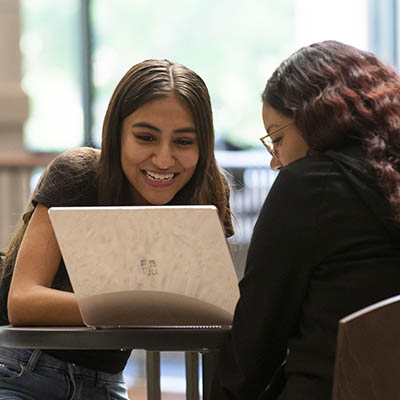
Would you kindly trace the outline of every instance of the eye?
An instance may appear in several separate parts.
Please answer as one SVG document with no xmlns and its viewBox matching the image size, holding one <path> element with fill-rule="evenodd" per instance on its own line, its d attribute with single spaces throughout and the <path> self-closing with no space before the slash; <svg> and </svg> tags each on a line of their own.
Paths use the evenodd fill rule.
<svg viewBox="0 0 400 400">
<path fill-rule="evenodd" d="M 193 144 L 194 142 L 194 140 L 190 138 L 180 138 L 175 140 L 175 143 L 182 146 L 189 146 Z"/>
<path fill-rule="evenodd" d="M 135 136 L 139 141 L 148 142 L 152 142 L 156 140 L 156 139 L 153 135 L 149 134 L 135 134 Z"/>
<path fill-rule="evenodd" d="M 282 141 L 282 137 L 276 137 L 278 138 L 274 138 L 272 141 L 272 143 L 274 146 L 278 146 L 280 145 Z"/>
</svg>

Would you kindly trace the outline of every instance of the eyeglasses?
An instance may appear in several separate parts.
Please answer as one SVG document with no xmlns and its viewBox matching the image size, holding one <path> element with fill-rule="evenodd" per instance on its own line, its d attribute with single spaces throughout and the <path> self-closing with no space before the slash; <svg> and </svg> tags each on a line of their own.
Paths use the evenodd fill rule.
<svg viewBox="0 0 400 400">
<path fill-rule="evenodd" d="M 261 141 L 266 148 L 272 156 L 273 158 L 278 159 L 279 159 L 277 149 L 275 149 L 274 143 L 271 137 L 273 135 L 280 131 L 281 131 L 294 124 L 294 123 L 295 122 L 291 121 L 276 129 L 276 130 L 270 133 L 266 132 L 268 134 L 260 138 Z"/>
</svg>

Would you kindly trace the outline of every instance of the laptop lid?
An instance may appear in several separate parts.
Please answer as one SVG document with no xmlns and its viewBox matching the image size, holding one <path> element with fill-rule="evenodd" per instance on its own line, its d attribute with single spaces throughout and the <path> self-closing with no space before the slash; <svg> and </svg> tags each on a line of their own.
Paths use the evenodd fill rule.
<svg viewBox="0 0 400 400">
<path fill-rule="evenodd" d="M 212 206 L 145 206 L 141 207 L 54 207 L 49 209 L 49 214 L 73 289 L 76 295 L 84 323 L 89 326 L 103 327 L 116 326 L 181 325 L 227 325 L 231 323 L 235 306 L 239 296 L 238 281 L 216 207 Z"/>
</svg>

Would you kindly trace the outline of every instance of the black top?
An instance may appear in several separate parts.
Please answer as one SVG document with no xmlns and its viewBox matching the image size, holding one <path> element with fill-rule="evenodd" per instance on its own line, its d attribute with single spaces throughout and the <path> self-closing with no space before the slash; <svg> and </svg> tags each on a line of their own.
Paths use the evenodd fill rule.
<svg viewBox="0 0 400 400">
<path fill-rule="evenodd" d="M 32 200 L 34 207 L 39 203 L 49 208 L 55 206 L 97 206 L 97 188 L 95 182 L 95 175 L 99 152 L 93 150 L 89 152 L 82 152 L 82 158 L 77 156 L 80 150 L 75 150 L 74 153 L 70 152 L 59 154 L 51 164 L 43 179 L 39 184 L 38 189 Z M 111 373 L 116 373 L 123 370 L 130 355 L 130 351 L 110 350 L 43 350 L 48 354 L 61 360 L 74 363 L 81 366 Z M 52 284 L 52 288 L 73 292 L 72 288 L 62 259 Z M 0 288 L 1 310 L 2 324 L 8 324 L 7 307 L 7 299 L 11 275 L 7 275 L 3 281 Z"/>
<path fill-rule="evenodd" d="M 339 319 L 368 305 L 400 293 L 400 230 L 392 221 L 388 204 L 376 185 L 368 179 L 361 148 L 354 147 L 303 158 L 282 168 L 269 193 L 255 226 L 249 250 L 244 279 L 240 283 L 241 296 L 236 309 L 232 332 L 221 355 L 218 375 L 214 382 L 212 399 L 267 399 L 294 400 L 331 399 L 332 381 L 338 324 Z"/>
<path fill-rule="evenodd" d="M 97 188 L 95 175 L 100 152 L 93 149 L 76 149 L 58 155 L 51 164 L 38 185 L 37 192 L 33 195 L 33 207 L 40 203 L 46 207 L 93 206 L 98 206 Z M 44 350 L 49 354 L 59 359 L 86 367 L 111 373 L 115 373 L 123 370 L 131 351 L 109 350 Z M 8 272 L 0 284 L 0 325 L 9 324 L 7 309 L 7 300 L 12 274 Z M 71 284 L 62 258 L 51 288 L 73 292 Z M 224 223 L 224 227 L 227 237 L 233 233 L 230 215 L 228 214 Z M 12 271 L 11 266 L 7 266 L 7 271 Z"/>
</svg>

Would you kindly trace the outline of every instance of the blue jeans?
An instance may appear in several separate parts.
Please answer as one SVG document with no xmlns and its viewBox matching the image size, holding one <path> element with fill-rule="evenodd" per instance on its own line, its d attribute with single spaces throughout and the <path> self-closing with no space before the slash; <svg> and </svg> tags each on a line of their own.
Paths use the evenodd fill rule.
<svg viewBox="0 0 400 400">
<path fill-rule="evenodd" d="M 13 349 L 0 347 L 0 400 L 97 400 L 128 400 L 127 390 L 122 373 L 112 374 L 85 368 L 53 358 L 40 350 Z"/>
</svg>

